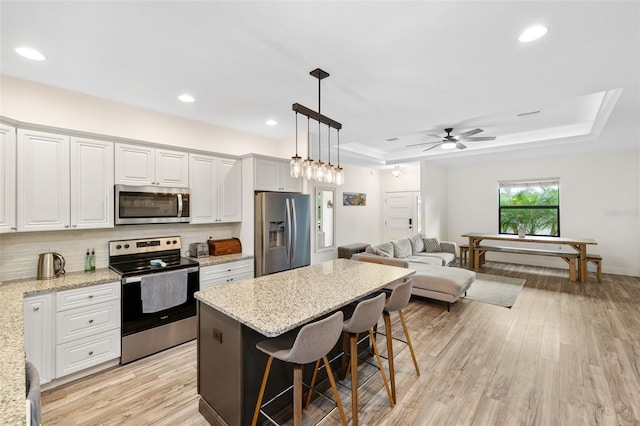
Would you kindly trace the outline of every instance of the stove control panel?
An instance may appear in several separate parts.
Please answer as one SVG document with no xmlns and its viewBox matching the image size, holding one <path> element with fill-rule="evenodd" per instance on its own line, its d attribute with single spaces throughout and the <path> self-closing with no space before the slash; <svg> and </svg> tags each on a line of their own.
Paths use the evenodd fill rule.
<svg viewBox="0 0 640 426">
<path fill-rule="evenodd" d="M 115 256 L 159 252 L 169 250 L 181 249 L 181 237 L 177 236 L 173 236 L 169 237 L 165 237 L 144 239 L 118 240 L 109 242 L 109 256 Z"/>
</svg>

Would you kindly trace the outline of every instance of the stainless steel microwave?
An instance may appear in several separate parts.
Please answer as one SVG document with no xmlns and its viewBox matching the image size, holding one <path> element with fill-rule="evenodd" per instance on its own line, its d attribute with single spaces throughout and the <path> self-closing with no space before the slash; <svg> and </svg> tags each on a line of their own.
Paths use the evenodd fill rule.
<svg viewBox="0 0 640 426">
<path fill-rule="evenodd" d="M 115 185 L 115 225 L 138 224 L 177 223 L 190 221 L 190 193 L 188 188 L 180 188 L 148 186 Z"/>
</svg>

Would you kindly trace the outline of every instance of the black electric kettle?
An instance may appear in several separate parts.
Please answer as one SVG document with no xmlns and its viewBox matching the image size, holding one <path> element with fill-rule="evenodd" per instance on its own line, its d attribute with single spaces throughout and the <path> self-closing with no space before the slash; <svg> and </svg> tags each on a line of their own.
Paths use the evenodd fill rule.
<svg viewBox="0 0 640 426">
<path fill-rule="evenodd" d="M 65 273 L 64 268 L 65 264 L 65 260 L 63 256 L 57 253 L 51 252 L 39 254 L 37 274 L 37 279 L 39 280 L 56 278 Z"/>
</svg>

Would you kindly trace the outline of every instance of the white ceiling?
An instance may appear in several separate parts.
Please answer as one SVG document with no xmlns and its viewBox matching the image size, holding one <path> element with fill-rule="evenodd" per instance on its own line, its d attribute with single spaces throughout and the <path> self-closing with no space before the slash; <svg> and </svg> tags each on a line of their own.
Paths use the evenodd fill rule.
<svg viewBox="0 0 640 426">
<path fill-rule="evenodd" d="M 272 138 L 293 140 L 295 121 L 291 105 L 297 102 L 318 110 L 318 81 L 308 73 L 319 66 L 332 75 L 322 81 L 322 113 L 343 124 L 340 137 L 342 162 L 387 168 L 425 158 L 445 162 L 485 158 L 529 157 L 559 151 L 618 149 L 640 146 L 640 2 L 592 1 L 514 2 L 415 1 L 411 2 L 349 1 L 269 1 L 247 2 L 123 1 L 113 2 L 1 1 L 1 73 Z M 494 142 L 467 142 L 468 149 L 454 152 L 436 148 L 423 154 L 424 147 L 405 148 L 411 144 L 437 140 L 425 134 L 444 134 L 444 127 L 454 127 L 454 134 L 479 127 L 485 131 L 475 136 L 497 136 Z M 522 30 L 536 23 L 550 28 L 546 36 L 529 44 L 516 40 Z M 25 44 L 37 48 L 48 58 L 36 63 L 15 55 L 14 48 Z M 184 91 L 193 95 L 197 102 L 186 105 L 175 98 Z M 279 121 L 275 128 L 264 125 L 267 118 Z M 518 117 L 533 110 L 541 113 Z M 611 135 L 604 148 L 604 135 Z M 301 132 L 307 125 L 300 119 Z"/>
</svg>

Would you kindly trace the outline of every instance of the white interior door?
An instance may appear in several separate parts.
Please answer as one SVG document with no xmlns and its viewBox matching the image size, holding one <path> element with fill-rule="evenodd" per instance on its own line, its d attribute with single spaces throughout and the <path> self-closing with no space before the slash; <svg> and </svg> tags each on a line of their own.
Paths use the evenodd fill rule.
<svg viewBox="0 0 640 426">
<path fill-rule="evenodd" d="M 384 241 L 389 241 L 409 237 L 419 232 L 418 219 L 418 212 L 419 192 L 386 192 L 384 198 Z"/>
</svg>

